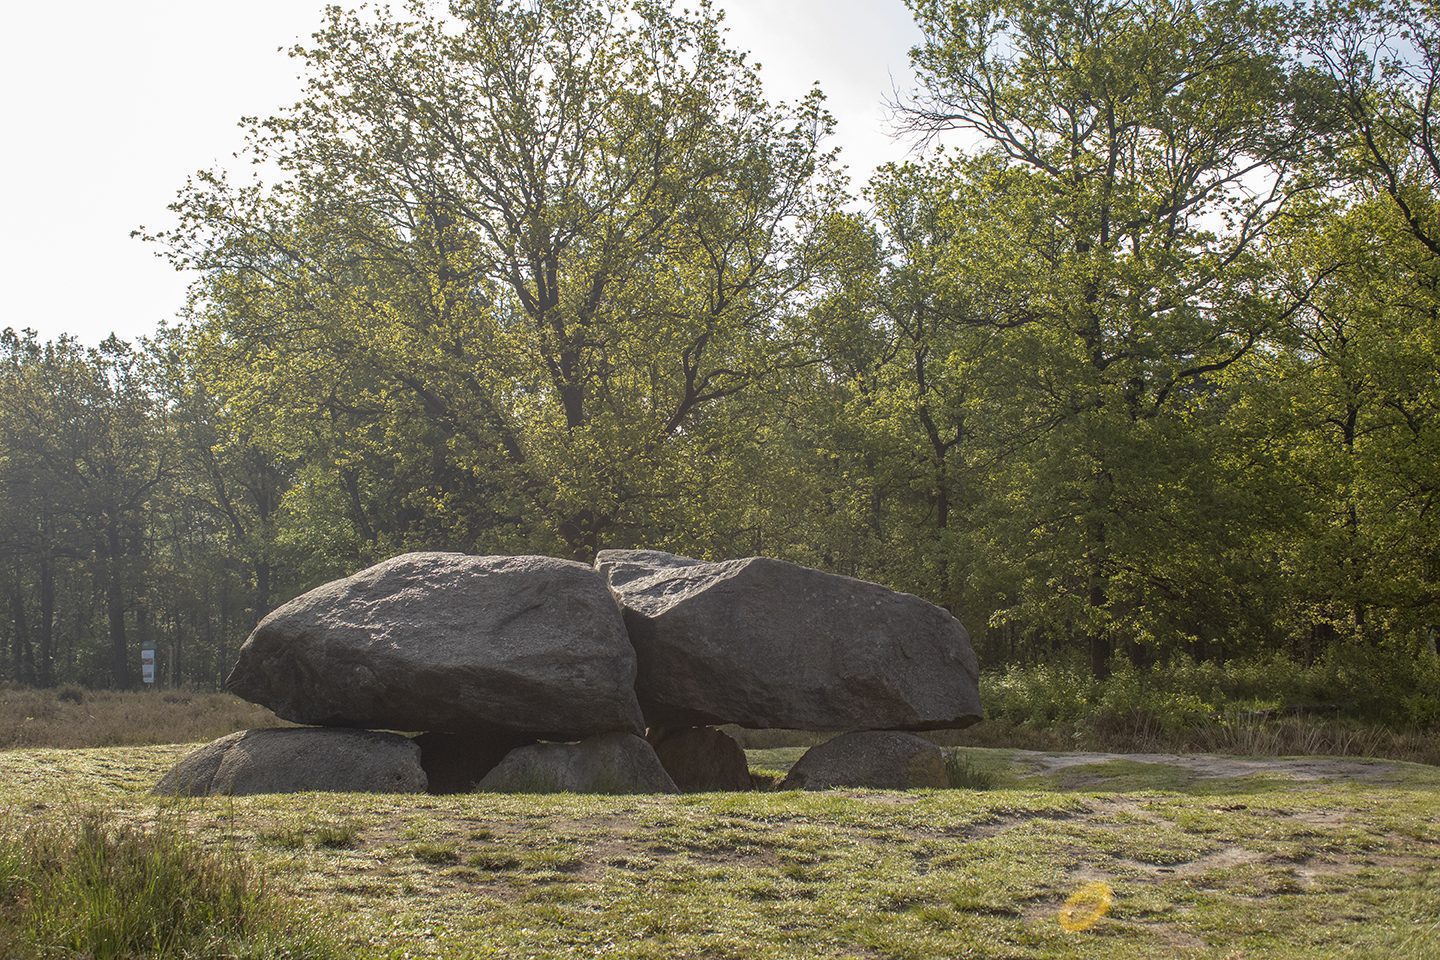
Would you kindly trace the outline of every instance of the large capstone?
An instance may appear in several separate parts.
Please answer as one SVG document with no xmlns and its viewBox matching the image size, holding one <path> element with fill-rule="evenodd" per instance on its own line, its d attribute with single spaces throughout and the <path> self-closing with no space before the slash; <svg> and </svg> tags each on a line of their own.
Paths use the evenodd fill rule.
<svg viewBox="0 0 1440 960">
<path fill-rule="evenodd" d="M 420 750 L 411 739 L 394 734 L 355 730 L 302 728 L 240 731 L 212 742 L 186 756 L 160 780 L 154 789 L 156 794 L 183 796 L 267 794 L 309 792 L 422 793 L 428 784 L 420 763 Z"/>
<path fill-rule="evenodd" d="M 638 659 L 637 694 L 651 726 L 698 726 L 732 724 L 759 729 L 781 728 L 820 731 L 887 729 L 922 730 L 965 727 L 981 718 L 977 661 L 964 628 L 949 612 L 917 597 L 863 581 L 766 558 L 707 563 L 650 551 L 602 551 L 595 562 L 619 597 Z"/>
<path fill-rule="evenodd" d="M 662 766 L 650 744 L 638 736 L 617 733 L 596 737 L 577 743 L 543 743 L 521 747 L 512 751 L 480 783 L 477 789 L 486 792 L 511 793 L 555 793 L 614 794 L 677 793 L 677 788 Z"/>
<path fill-rule="evenodd" d="M 604 578 L 583 564 L 545 557 L 480 557 L 449 553 L 406 554 L 308 592 L 275 610 L 258 625 L 243 647 L 226 685 L 233 693 L 270 708 L 284 719 L 306 724 L 479 734 L 508 734 L 524 739 L 576 740 L 609 731 L 642 732 L 644 728 L 634 691 L 636 661 L 618 606 Z"/>
<path fill-rule="evenodd" d="M 820 790 L 838 788 L 860 788 L 900 790 L 948 787 L 949 783 L 943 754 L 939 747 L 912 734 L 892 731 L 870 731 L 843 735 L 809 749 L 792 768 L 779 789 Z"/>
</svg>

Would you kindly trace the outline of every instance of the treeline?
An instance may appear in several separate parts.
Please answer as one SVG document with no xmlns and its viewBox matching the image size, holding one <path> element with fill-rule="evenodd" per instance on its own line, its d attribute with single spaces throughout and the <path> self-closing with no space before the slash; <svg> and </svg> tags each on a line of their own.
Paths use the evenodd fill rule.
<svg viewBox="0 0 1440 960">
<path fill-rule="evenodd" d="M 718 12 L 620 0 L 549 0 L 329 14 L 326 26 L 295 53 L 309 84 L 294 108 L 248 124 L 253 181 L 201 172 L 180 190 L 171 226 L 147 235 L 197 280 L 188 314 L 142 343 L 81 344 L 6 332 L 0 381 L 0 455 L 7 676 L 22 683 L 134 684 L 140 644 L 157 646 L 163 682 L 217 683 L 257 617 L 308 587 L 409 548 L 591 557 L 598 548 L 645 545 L 714 558 L 769 554 L 911 590 L 958 612 L 987 665 L 1082 656 L 1099 675 L 1119 656 L 1139 665 L 1180 654 L 1207 661 L 1277 651 L 1306 660 L 1338 645 L 1382 645 L 1432 657 L 1440 614 L 1440 230 L 1434 100 L 1440 77 L 1440 14 L 1422 2 L 1284 5 L 1266 0 L 908 0 L 925 39 L 912 54 L 920 82 L 895 111 L 912 135 L 958 144 L 906 152 L 852 197 L 820 94 L 790 105 L 766 100 L 756 67 L 727 44 Z"/>
</svg>

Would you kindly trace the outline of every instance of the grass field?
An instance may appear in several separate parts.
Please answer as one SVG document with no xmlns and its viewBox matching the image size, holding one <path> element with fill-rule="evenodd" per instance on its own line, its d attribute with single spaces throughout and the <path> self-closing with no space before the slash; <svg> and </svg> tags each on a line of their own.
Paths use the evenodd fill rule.
<svg viewBox="0 0 1440 960">
<path fill-rule="evenodd" d="M 0 750 L 29 747 L 65 747 L 126 746 L 206 741 L 243 729 L 287 725 L 268 710 L 227 693 L 180 690 L 154 691 L 92 691 L 69 685 L 54 691 L 0 686 Z"/>
<path fill-rule="evenodd" d="M 0 818 L 12 832 L 102 806 L 124 823 L 180 825 L 211 848 L 241 852 L 259 865 L 309 929 L 323 931 L 346 957 L 892 958 L 1209 957 L 1228 959 L 1354 957 L 1430 959 L 1440 954 L 1440 769 L 1400 763 L 1341 761 L 1199 763 L 963 749 L 955 761 L 986 789 L 901 794 L 877 792 L 712 794 L 675 797 L 301 795 L 162 802 L 145 792 L 187 746 L 0 751 Z M 1090 929 L 1068 934 L 1056 920 L 1067 897 L 1094 880 L 1113 888 L 1113 910 Z M 751 751 L 754 768 L 783 771 L 801 750 Z"/>
</svg>

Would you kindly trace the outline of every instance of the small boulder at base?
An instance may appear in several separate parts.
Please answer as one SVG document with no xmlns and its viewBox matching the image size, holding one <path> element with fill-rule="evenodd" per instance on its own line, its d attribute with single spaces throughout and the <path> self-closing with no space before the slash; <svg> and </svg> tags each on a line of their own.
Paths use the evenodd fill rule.
<svg viewBox="0 0 1440 960">
<path fill-rule="evenodd" d="M 219 739 L 189 754 L 164 776 L 154 789 L 155 794 L 183 796 L 271 794 L 308 792 L 422 793 L 428 782 L 420 763 L 420 749 L 411 739 L 395 734 L 341 729 L 289 728 L 243 731 Z"/>
<path fill-rule="evenodd" d="M 949 782 L 943 753 L 938 746 L 912 734 L 896 731 L 869 731 L 842 735 L 810 749 L 796 763 L 780 786 L 782 790 L 821 790 L 835 788 L 861 788 L 899 790 L 949 787 Z"/>
<path fill-rule="evenodd" d="M 421 764 L 426 774 L 430 794 L 469 793 L 510 751 L 523 744 L 514 738 L 505 736 L 426 733 L 415 737 L 414 741 L 421 751 Z"/>
<path fill-rule="evenodd" d="M 662 766 L 683 793 L 751 790 L 753 785 L 745 753 L 735 740 L 720 730 L 707 727 L 652 730 L 649 737 Z"/>
<path fill-rule="evenodd" d="M 977 661 L 965 629 L 949 612 L 920 598 L 872 583 L 765 558 L 706 563 L 650 551 L 603 551 L 596 560 L 621 602 L 638 661 L 637 695 L 650 726 L 703 726 L 735 724 L 748 728 L 823 731 L 944 729 L 968 726 L 981 718 Z"/>
<path fill-rule="evenodd" d="M 573 743 L 542 743 L 521 747 L 512 751 L 477 786 L 478 791 L 504 793 L 556 793 L 615 794 L 678 793 L 676 785 L 665 771 L 650 744 L 640 737 L 628 734 L 612 733 Z"/>
<path fill-rule="evenodd" d="M 546 557 L 481 557 L 452 553 L 406 554 L 308 592 L 271 612 L 246 640 L 226 687 L 296 723 L 391 730 L 513 735 L 523 740 L 575 740 L 610 731 L 644 732 L 634 689 L 636 662 L 618 605 L 604 578 L 583 564 Z"/>
</svg>

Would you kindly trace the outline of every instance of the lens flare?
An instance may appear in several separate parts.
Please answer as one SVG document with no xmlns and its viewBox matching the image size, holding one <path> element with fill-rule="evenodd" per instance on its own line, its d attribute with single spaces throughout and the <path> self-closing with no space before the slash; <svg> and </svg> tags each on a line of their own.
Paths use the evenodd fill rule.
<svg viewBox="0 0 1440 960">
<path fill-rule="evenodd" d="M 1110 911 L 1114 901 L 1114 894 L 1110 885 L 1102 881 L 1095 881 L 1085 885 L 1071 895 L 1060 910 L 1057 918 L 1060 926 L 1068 933 L 1077 933 L 1090 929 Z"/>
</svg>

